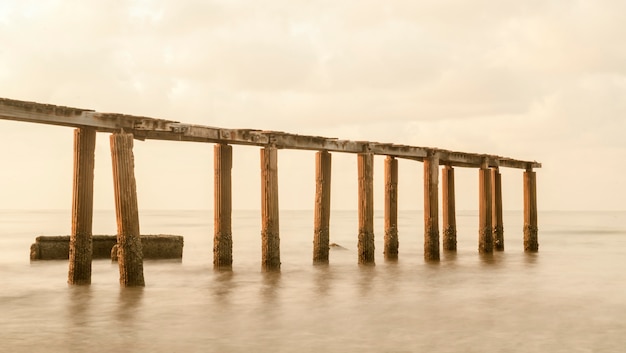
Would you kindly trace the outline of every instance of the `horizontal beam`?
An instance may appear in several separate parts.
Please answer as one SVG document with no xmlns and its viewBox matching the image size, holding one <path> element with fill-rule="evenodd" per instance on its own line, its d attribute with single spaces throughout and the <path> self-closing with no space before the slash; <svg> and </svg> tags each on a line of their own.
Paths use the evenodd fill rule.
<svg viewBox="0 0 626 353">
<path fill-rule="evenodd" d="M 229 144 L 236 145 L 271 146 L 281 149 L 292 149 L 352 153 L 371 153 L 377 155 L 384 155 L 421 161 L 429 155 L 438 154 L 440 165 L 477 168 L 482 166 L 515 168 L 528 170 L 542 167 L 537 161 L 526 161 L 491 155 L 449 151 L 440 149 L 364 141 L 339 140 L 335 138 L 301 135 L 275 131 L 267 131 L 248 129 L 226 129 L 200 125 L 186 124 L 175 121 L 112 113 L 102 113 L 91 110 L 59 106 L 0 98 L 0 119 L 65 126 L 77 128 L 90 126 L 100 132 L 114 132 L 123 130 L 132 133 L 136 139 L 145 140 L 145 139 Z"/>
</svg>

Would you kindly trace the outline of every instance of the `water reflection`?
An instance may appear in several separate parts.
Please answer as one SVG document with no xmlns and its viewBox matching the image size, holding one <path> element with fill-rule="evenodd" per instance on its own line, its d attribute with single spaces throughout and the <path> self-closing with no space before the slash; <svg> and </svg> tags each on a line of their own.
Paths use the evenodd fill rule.
<svg viewBox="0 0 626 353">
<path fill-rule="evenodd" d="M 262 273 L 263 278 L 261 290 L 261 295 L 264 300 L 267 304 L 272 304 L 276 301 L 280 285 L 281 277 L 281 271 L 267 271 Z"/>
<path fill-rule="evenodd" d="M 92 319 L 90 316 L 90 309 L 92 305 L 92 300 L 93 294 L 91 286 L 84 286 L 68 286 L 68 296 L 67 309 L 66 311 L 67 317 L 66 321 L 68 325 L 66 332 L 67 336 L 66 342 L 71 342 L 79 346 L 84 346 L 86 337 L 88 337 L 89 328 L 92 323 Z"/>
<path fill-rule="evenodd" d="M 371 291 L 372 287 L 372 283 L 376 276 L 376 266 L 371 265 L 359 264 L 359 280 L 357 284 L 359 292 L 359 294 L 363 297 L 367 296 Z"/>
<path fill-rule="evenodd" d="M 314 274 L 315 290 L 318 297 L 324 297 L 328 295 L 330 287 L 330 283 L 332 280 L 333 275 L 333 271 L 330 271 L 330 265 L 327 263 L 323 264 L 315 264 L 314 269 Z"/>
<path fill-rule="evenodd" d="M 118 299 L 118 304 L 115 316 L 118 322 L 128 327 L 132 327 L 137 319 L 137 316 L 140 311 L 144 292 L 144 287 L 129 287 L 127 288 L 120 288 Z"/>
<path fill-rule="evenodd" d="M 215 271 L 215 279 L 211 288 L 214 296 L 218 302 L 223 303 L 229 303 L 229 298 L 233 290 L 236 286 L 236 282 L 233 280 L 234 276 L 234 272 L 230 270 L 228 271 L 223 270 Z"/>
</svg>

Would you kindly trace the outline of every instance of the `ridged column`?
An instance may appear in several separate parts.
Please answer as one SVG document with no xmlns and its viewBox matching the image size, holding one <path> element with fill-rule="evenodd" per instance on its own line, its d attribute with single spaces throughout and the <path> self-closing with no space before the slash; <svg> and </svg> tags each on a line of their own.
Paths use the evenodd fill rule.
<svg viewBox="0 0 626 353">
<path fill-rule="evenodd" d="M 504 251 L 504 242 L 503 211 L 502 193 L 501 178 L 501 174 L 498 168 L 492 168 L 491 172 L 492 190 L 492 227 L 494 246 L 494 250 L 499 251 Z"/>
<path fill-rule="evenodd" d="M 375 249 L 373 223 L 374 214 L 373 205 L 373 154 L 369 153 L 359 153 L 358 157 L 358 218 L 359 222 L 358 245 L 358 264 L 375 264 Z"/>
<path fill-rule="evenodd" d="M 216 144 L 214 147 L 214 235 L 213 258 L 214 269 L 231 269 L 232 267 L 232 177 L 232 146 L 224 144 Z"/>
<path fill-rule="evenodd" d="M 332 155 L 327 151 L 321 151 L 316 153 L 316 188 L 315 199 L 314 222 L 313 263 L 329 263 L 329 238 L 330 216 L 331 186 L 331 177 Z"/>
<path fill-rule="evenodd" d="M 438 213 L 438 185 L 439 159 L 436 154 L 432 154 L 423 160 L 424 168 L 424 224 L 425 228 L 424 239 L 424 259 L 427 261 L 436 261 L 440 260 L 439 244 Z"/>
<path fill-rule="evenodd" d="M 398 224 L 398 160 L 391 156 L 387 156 L 385 160 L 385 206 L 384 204 L 385 219 L 384 256 L 386 260 L 397 260 L 399 251 Z"/>
<path fill-rule="evenodd" d="M 443 249 L 446 251 L 457 251 L 457 236 L 455 208 L 455 191 L 454 168 L 450 166 L 445 166 L 442 171 L 442 199 L 443 205 L 442 209 L 443 215 Z"/>
<path fill-rule="evenodd" d="M 260 150 L 261 160 L 261 175 L 262 185 L 261 189 L 262 231 L 262 270 L 267 271 L 280 270 L 280 248 L 279 225 L 278 173 L 277 164 L 277 149 L 274 147 L 266 147 Z"/>
<path fill-rule="evenodd" d="M 74 167 L 72 213 L 72 225 L 69 248 L 69 263 L 68 284 L 90 284 L 92 269 L 92 236 L 94 172 L 96 137 L 96 130 L 92 128 L 80 128 L 74 130 Z"/>
<path fill-rule="evenodd" d="M 132 133 L 115 133 L 110 136 L 112 159 L 117 225 L 118 262 L 120 275 L 120 284 L 125 287 L 144 286 L 142 243 L 141 245 L 137 198 L 136 183 L 134 173 L 133 138 Z"/>
<path fill-rule="evenodd" d="M 536 173 L 529 168 L 524 173 L 524 246 L 524 250 L 528 252 L 537 252 L 539 247 L 538 240 L 537 200 L 536 193 Z"/>
<path fill-rule="evenodd" d="M 492 231 L 492 200 L 491 193 L 492 189 L 491 182 L 491 172 L 489 168 L 484 165 L 479 171 L 479 253 L 493 253 L 494 245 Z"/>
</svg>

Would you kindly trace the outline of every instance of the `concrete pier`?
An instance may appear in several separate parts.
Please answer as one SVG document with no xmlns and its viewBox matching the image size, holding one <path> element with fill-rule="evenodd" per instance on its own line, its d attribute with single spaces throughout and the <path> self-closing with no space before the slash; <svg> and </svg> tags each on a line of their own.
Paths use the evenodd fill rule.
<svg viewBox="0 0 626 353">
<path fill-rule="evenodd" d="M 232 268 L 232 248 L 233 244 L 232 235 L 232 165 L 232 146 L 224 144 L 216 144 L 214 148 L 214 233 L 213 256 L 213 264 L 215 269 L 228 269 Z"/>
<path fill-rule="evenodd" d="M 433 153 L 423 160 L 424 171 L 424 225 L 425 229 L 424 234 L 424 259 L 427 261 L 438 261 L 440 258 L 439 243 L 438 188 L 439 166 L 439 158 L 437 154 Z"/>
<path fill-rule="evenodd" d="M 358 264 L 375 264 L 375 258 L 374 227 L 373 176 L 373 165 L 374 163 L 373 154 L 369 153 L 358 154 L 358 217 L 359 221 L 358 238 Z"/>
<path fill-rule="evenodd" d="M 145 286 L 143 270 L 143 257 L 139 223 L 136 187 L 134 172 L 133 139 L 133 135 L 129 133 L 113 133 L 110 138 L 112 158 L 117 226 L 118 261 L 120 276 L 120 284 L 124 287 Z"/>
<path fill-rule="evenodd" d="M 321 151 L 316 153 L 316 184 L 314 214 L 314 229 L 313 252 L 313 263 L 328 263 L 329 259 L 330 225 L 331 177 L 332 155 L 326 151 Z"/>
<path fill-rule="evenodd" d="M 281 265 L 280 258 L 279 216 L 278 180 L 277 149 L 274 147 L 266 147 L 261 150 L 261 198 L 262 228 L 261 232 L 262 240 L 262 270 L 267 271 L 279 270 Z"/>
<path fill-rule="evenodd" d="M 331 201 L 331 153 L 346 153 L 357 155 L 358 177 L 358 224 L 357 255 L 359 264 L 375 264 L 374 212 L 374 156 L 385 156 L 384 246 L 383 253 L 386 260 L 397 260 L 399 256 L 398 189 L 398 159 L 402 158 L 410 163 L 423 163 L 424 211 L 424 261 L 440 261 L 439 210 L 439 174 L 441 165 L 442 195 L 443 251 L 457 251 L 455 168 L 471 168 L 479 171 L 479 192 L 478 247 L 481 255 L 504 250 L 502 187 L 500 168 L 514 168 L 524 170 L 524 220 L 523 235 L 524 251 L 538 252 L 537 196 L 535 168 L 542 168 L 541 163 L 489 154 L 461 152 L 437 148 L 368 141 L 356 141 L 275 131 L 220 128 L 140 116 L 97 112 L 92 110 L 0 98 L 0 119 L 75 128 L 72 210 L 72 228 L 66 249 L 61 242 L 50 241 L 50 248 L 33 245 L 31 256 L 41 256 L 43 252 L 52 256 L 67 256 L 69 260 L 68 283 L 73 284 L 91 284 L 91 263 L 95 252 L 92 232 L 94 164 L 96 133 L 110 133 L 117 227 L 117 249 L 112 252 L 119 257 L 120 285 L 125 286 L 145 286 L 143 271 L 144 245 L 140 234 L 133 150 L 134 140 L 184 141 L 214 144 L 214 203 L 213 268 L 218 269 L 233 269 L 232 191 L 233 145 L 250 146 L 260 148 L 261 180 L 261 267 L 264 272 L 281 269 L 278 182 L 278 149 L 316 151 L 313 253 L 313 263 L 329 263 Z M 67 249 L 67 255 L 58 255 L 57 250 Z"/>
<path fill-rule="evenodd" d="M 442 171 L 442 192 L 443 228 L 443 251 L 457 251 L 456 207 L 455 202 L 454 168 L 450 166 L 445 166 Z"/>
<path fill-rule="evenodd" d="M 92 267 L 92 231 L 95 153 L 96 141 L 96 130 L 92 128 L 79 128 L 74 130 L 74 172 L 72 201 L 72 226 L 69 247 L 69 261 L 68 284 L 90 284 Z"/>
<path fill-rule="evenodd" d="M 395 157 L 388 156 L 385 160 L 385 205 L 384 205 L 385 221 L 384 256 L 386 260 L 397 260 L 399 251 L 398 224 L 398 161 Z"/>
</svg>

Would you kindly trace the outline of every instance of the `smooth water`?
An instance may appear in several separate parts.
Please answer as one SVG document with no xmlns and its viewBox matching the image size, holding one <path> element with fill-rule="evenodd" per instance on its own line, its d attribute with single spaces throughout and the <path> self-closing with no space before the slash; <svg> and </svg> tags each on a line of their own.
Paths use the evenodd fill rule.
<svg viewBox="0 0 626 353">
<path fill-rule="evenodd" d="M 107 260 L 94 260 L 92 286 L 67 286 L 68 261 L 29 261 L 29 247 L 37 235 L 69 234 L 69 211 L 1 211 L 0 216 L 0 352 L 479 352 L 620 352 L 626 345 L 626 212 L 542 212 L 539 217 L 539 254 L 524 254 L 522 242 L 522 216 L 520 212 L 505 213 L 505 252 L 483 257 L 477 253 L 477 213 L 461 212 L 457 215 L 459 251 L 454 255 L 443 255 L 438 265 L 423 262 L 423 227 L 421 211 L 400 213 L 400 261 L 386 263 L 382 254 L 383 245 L 382 214 L 376 213 L 376 266 L 357 266 L 356 238 L 357 214 L 352 211 L 333 212 L 331 219 L 331 240 L 349 249 L 331 251 L 330 266 L 311 265 L 313 216 L 311 211 L 281 211 L 281 251 L 282 269 L 279 274 L 260 272 L 260 219 L 257 211 L 240 211 L 234 213 L 234 264 L 232 272 L 217 272 L 212 270 L 212 211 L 146 211 L 141 213 L 142 234 L 177 234 L 185 236 L 183 261 L 145 261 L 146 288 L 119 288 L 117 265 Z M 94 234 L 115 234 L 113 211 L 95 213 Z"/>
</svg>

